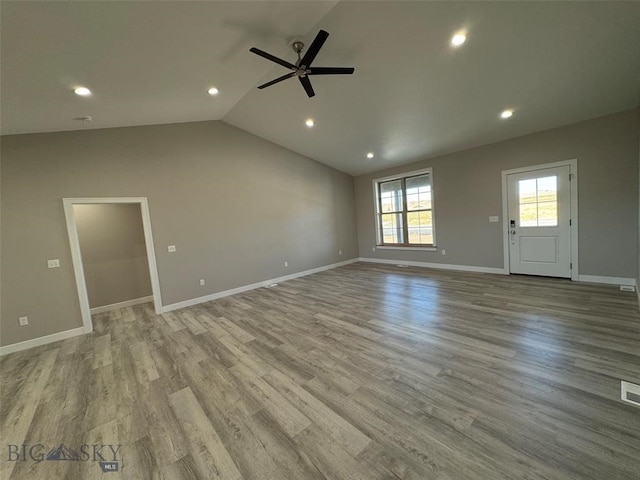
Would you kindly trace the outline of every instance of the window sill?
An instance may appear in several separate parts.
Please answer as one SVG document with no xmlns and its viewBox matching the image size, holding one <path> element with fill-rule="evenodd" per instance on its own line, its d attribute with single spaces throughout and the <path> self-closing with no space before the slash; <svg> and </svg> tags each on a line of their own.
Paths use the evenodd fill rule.
<svg viewBox="0 0 640 480">
<path fill-rule="evenodd" d="M 377 245 L 375 249 L 386 250 L 404 250 L 423 251 L 427 251 L 431 252 L 433 251 L 437 251 L 437 247 L 435 246 L 422 247 L 414 246 L 389 246 L 385 245 L 383 246 Z"/>
</svg>

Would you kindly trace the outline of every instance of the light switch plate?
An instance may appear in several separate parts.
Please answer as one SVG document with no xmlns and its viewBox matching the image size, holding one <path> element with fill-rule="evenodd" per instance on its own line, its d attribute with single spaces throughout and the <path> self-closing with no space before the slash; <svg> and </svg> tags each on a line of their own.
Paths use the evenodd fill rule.
<svg viewBox="0 0 640 480">
<path fill-rule="evenodd" d="M 60 266 L 60 264 L 59 259 L 51 259 L 47 261 L 48 268 L 59 268 Z"/>
<path fill-rule="evenodd" d="M 500 222 L 499 221 L 499 216 L 490 216 L 489 218 L 489 222 L 494 223 Z"/>
<path fill-rule="evenodd" d="M 177 252 L 176 251 L 176 246 L 174 245 L 169 245 L 168 248 L 168 252 L 171 253 Z"/>
<path fill-rule="evenodd" d="M 28 317 L 26 316 L 22 316 L 24 317 L 19 317 L 19 325 L 22 326 L 27 326 L 28 324 Z"/>
</svg>

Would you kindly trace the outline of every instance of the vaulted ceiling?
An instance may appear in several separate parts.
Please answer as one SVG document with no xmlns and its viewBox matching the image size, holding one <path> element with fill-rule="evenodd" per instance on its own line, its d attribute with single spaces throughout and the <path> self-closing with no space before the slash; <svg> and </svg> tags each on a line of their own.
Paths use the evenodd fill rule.
<svg viewBox="0 0 640 480">
<path fill-rule="evenodd" d="M 571 2 L 271 1 L 37 2 L 27 1 L 1 3 L 1 131 L 2 135 L 211 120 L 224 121 L 328 165 L 355 175 L 633 108 L 640 105 L 640 2 Z M 308 98 L 295 78 L 260 91 L 255 87 L 288 71 L 248 52 L 254 46 L 293 62 L 292 40 L 297 37 L 309 44 L 321 27 L 331 34 L 315 61 L 318 66 L 355 66 L 355 75 L 312 77 L 316 97 Z M 457 48 L 449 44 L 454 33 L 466 32 L 467 42 Z M 74 86 L 90 87 L 92 95 L 84 98 L 73 94 Z M 505 108 L 515 111 L 510 119 L 499 118 Z M 206 94 L 212 85 L 220 90 L 216 97 Z M 316 120 L 313 129 L 304 126 L 307 118 Z M 73 119 L 91 115 L 91 124 Z"/>
</svg>

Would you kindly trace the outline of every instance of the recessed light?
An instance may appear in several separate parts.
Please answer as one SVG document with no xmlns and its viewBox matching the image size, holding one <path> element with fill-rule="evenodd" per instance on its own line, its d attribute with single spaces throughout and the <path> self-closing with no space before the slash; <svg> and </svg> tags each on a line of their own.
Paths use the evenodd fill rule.
<svg viewBox="0 0 640 480">
<path fill-rule="evenodd" d="M 513 114 L 514 113 L 513 110 L 509 109 L 508 110 L 504 110 L 500 115 L 501 118 L 506 119 L 510 118 Z"/>
<path fill-rule="evenodd" d="M 80 86 L 73 89 L 74 93 L 80 96 L 90 96 L 92 92 L 86 87 Z"/>
<path fill-rule="evenodd" d="M 305 121 L 305 125 L 310 128 L 314 126 L 315 125 L 315 121 L 312 119 L 310 118 Z"/>
<path fill-rule="evenodd" d="M 457 33 L 452 37 L 451 42 L 451 44 L 455 47 L 461 46 L 461 45 L 465 43 L 466 39 L 466 35 L 463 33 Z"/>
<path fill-rule="evenodd" d="M 217 88 L 213 87 L 212 87 L 208 89 L 208 94 L 212 96 L 218 95 L 219 91 Z"/>
<path fill-rule="evenodd" d="M 368 152 L 366 155 L 366 157 L 370 159 L 374 158 L 374 153 L 372 152 Z"/>
</svg>

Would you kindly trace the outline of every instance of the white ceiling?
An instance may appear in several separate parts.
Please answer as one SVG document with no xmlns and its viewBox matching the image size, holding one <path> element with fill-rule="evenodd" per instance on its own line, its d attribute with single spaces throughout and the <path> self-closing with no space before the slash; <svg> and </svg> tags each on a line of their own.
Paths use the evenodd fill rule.
<svg viewBox="0 0 640 480">
<path fill-rule="evenodd" d="M 640 2 L 534 2 L 264 1 L 36 2 L 26 1 L 1 3 L 1 131 L 3 135 L 220 119 L 309 157 L 354 175 L 632 108 L 640 105 Z M 294 62 L 295 55 L 288 45 L 295 36 L 310 42 L 321 27 L 331 34 L 314 63 L 318 66 L 355 66 L 355 75 L 311 77 L 317 95 L 309 100 L 295 78 L 260 91 L 254 87 L 288 71 L 248 52 L 254 46 Z M 466 30 L 468 41 L 457 50 L 448 43 L 457 30 Z M 71 93 L 76 85 L 86 85 L 95 93 L 84 99 Z M 510 120 L 500 120 L 499 113 L 507 107 L 516 111 Z M 85 114 L 94 117 L 90 125 L 72 120 Z M 211 98 L 205 91 L 214 84 L 221 92 Z M 317 124 L 310 130 L 303 123 L 310 116 Z M 376 152 L 373 159 L 365 158 L 368 151 Z"/>
</svg>

